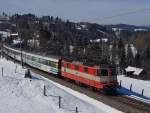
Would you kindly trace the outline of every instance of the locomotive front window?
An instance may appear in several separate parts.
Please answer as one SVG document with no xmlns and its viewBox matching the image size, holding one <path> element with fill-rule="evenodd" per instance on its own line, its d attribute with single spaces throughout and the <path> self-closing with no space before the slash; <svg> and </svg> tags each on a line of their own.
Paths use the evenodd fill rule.
<svg viewBox="0 0 150 113">
<path fill-rule="evenodd" d="M 75 65 L 75 70 L 79 70 L 79 66 Z"/>
<path fill-rule="evenodd" d="M 101 76 L 107 76 L 108 74 L 108 70 L 106 69 L 101 69 Z"/>
<path fill-rule="evenodd" d="M 67 64 L 67 68 L 70 68 L 70 64 L 68 62 Z"/>
<path fill-rule="evenodd" d="M 88 73 L 88 68 L 86 67 L 84 67 L 84 72 L 87 73 Z"/>
</svg>

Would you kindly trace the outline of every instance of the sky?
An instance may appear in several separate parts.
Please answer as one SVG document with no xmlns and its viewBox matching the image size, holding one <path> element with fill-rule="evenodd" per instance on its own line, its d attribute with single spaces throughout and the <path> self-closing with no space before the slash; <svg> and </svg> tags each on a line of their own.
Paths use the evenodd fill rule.
<svg viewBox="0 0 150 113">
<path fill-rule="evenodd" d="M 0 13 L 5 12 L 9 14 L 19 13 L 20 14 L 29 13 L 33 13 L 39 16 L 47 15 L 52 16 L 58 16 L 65 20 L 69 19 L 76 22 L 84 21 L 83 22 L 89 21 L 87 22 L 95 22 L 101 24 L 117 24 L 122 23 L 126 24 L 143 25 L 150 25 L 150 5 L 150 0 L 0 0 Z M 145 11 L 142 11 L 138 13 L 123 15 L 109 19 L 104 17 L 109 17 L 118 15 L 126 13 L 133 12 L 141 10 L 146 8 L 149 8 L 149 10 Z"/>
</svg>

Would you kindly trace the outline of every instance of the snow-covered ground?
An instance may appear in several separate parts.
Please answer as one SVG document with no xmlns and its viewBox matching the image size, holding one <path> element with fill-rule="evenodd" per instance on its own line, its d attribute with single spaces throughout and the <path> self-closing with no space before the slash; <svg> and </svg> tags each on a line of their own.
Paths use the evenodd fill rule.
<svg viewBox="0 0 150 113">
<path fill-rule="evenodd" d="M 132 98 L 134 98 L 145 102 L 150 103 L 150 81 L 140 80 L 132 78 L 127 77 L 124 75 L 118 75 L 118 82 L 120 83 L 121 80 L 121 84 L 122 88 L 118 90 L 119 92 L 124 94 Z M 144 88 L 143 97 L 142 95 L 142 91 Z M 131 91 L 130 92 L 131 83 L 132 85 Z"/>
<path fill-rule="evenodd" d="M 77 92 L 63 86 L 59 84 L 46 79 L 32 72 L 33 78 L 32 80 L 24 78 L 25 69 L 20 66 L 19 65 L 5 59 L 0 59 L 0 112 L 3 113 L 75 113 L 75 107 L 78 107 L 79 113 L 123 113 L 109 106 L 102 103 Z M 62 108 L 60 109 L 59 110 L 58 101 L 58 97 L 53 97 L 49 95 L 61 96 L 62 97 L 61 101 L 62 100 L 61 104 Z M 43 94 L 44 84 L 46 87 L 46 94 L 49 96 L 44 96 Z M 2 74 L 2 66 L 3 68 L 3 77 Z"/>
</svg>

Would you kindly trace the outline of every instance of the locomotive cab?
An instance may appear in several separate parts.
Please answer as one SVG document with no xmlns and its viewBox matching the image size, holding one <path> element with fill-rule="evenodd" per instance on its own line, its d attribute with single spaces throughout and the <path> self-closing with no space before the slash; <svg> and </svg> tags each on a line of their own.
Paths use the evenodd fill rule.
<svg viewBox="0 0 150 113">
<path fill-rule="evenodd" d="M 116 68 L 112 67 L 108 67 L 110 68 L 105 68 L 99 69 L 100 74 L 99 72 L 99 74 L 101 83 L 103 83 L 103 90 L 106 92 L 110 92 L 111 94 L 115 92 L 116 92 L 116 88 L 118 87 L 117 77 Z"/>
</svg>

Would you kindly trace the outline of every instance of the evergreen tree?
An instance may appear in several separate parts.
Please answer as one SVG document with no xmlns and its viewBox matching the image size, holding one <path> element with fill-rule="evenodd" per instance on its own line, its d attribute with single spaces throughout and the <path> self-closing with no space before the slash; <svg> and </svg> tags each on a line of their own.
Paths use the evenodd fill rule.
<svg viewBox="0 0 150 113">
<path fill-rule="evenodd" d="M 133 61 L 134 59 L 132 51 L 130 45 L 128 45 L 127 52 L 127 64 L 129 65 L 133 65 Z"/>
<path fill-rule="evenodd" d="M 139 52 L 135 55 L 134 62 L 134 64 L 136 67 L 140 67 L 141 65 L 141 60 Z"/>
<path fill-rule="evenodd" d="M 126 60 L 125 51 L 125 47 L 123 42 L 121 38 L 120 39 L 118 43 L 118 49 L 119 63 L 122 68 L 124 68 L 126 65 Z"/>
</svg>

